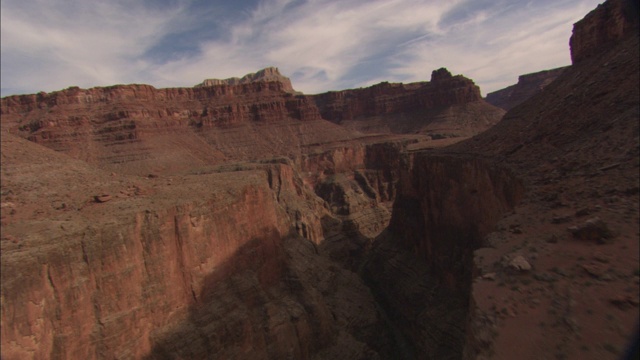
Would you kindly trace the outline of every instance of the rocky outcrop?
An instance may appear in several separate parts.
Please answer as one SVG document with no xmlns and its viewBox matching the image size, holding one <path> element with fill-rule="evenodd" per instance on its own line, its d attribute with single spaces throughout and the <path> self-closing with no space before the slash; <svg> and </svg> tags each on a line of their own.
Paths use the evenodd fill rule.
<svg viewBox="0 0 640 360">
<path fill-rule="evenodd" d="M 246 75 L 241 78 L 234 77 L 222 80 L 220 79 L 206 79 L 201 83 L 194 86 L 197 87 L 206 87 L 222 85 L 238 85 L 259 82 L 278 82 L 282 84 L 285 92 L 296 93 L 292 86 L 290 79 L 282 75 L 276 67 L 268 67 L 255 73 L 251 73 Z"/>
<path fill-rule="evenodd" d="M 491 231 L 504 212 L 514 207 L 523 194 L 522 184 L 507 171 L 474 158 L 436 157 L 427 154 L 419 154 L 406 159 L 403 168 L 389 228 L 374 242 L 372 251 L 365 266 L 365 278 L 395 326 L 406 340 L 408 352 L 415 358 L 462 359 L 468 335 L 467 326 L 472 305 L 469 301 L 473 271 L 473 250 L 481 245 L 483 236 Z"/>
<path fill-rule="evenodd" d="M 546 285 L 521 280 L 552 279 L 532 253 L 565 262 L 587 242 L 567 243 L 561 252 L 552 247 L 574 240 L 563 224 L 561 239 L 530 230 L 533 222 L 546 232 L 560 208 L 579 205 L 589 211 L 584 202 L 598 200 L 598 215 L 614 236 L 622 225 L 630 229 L 611 250 L 625 251 L 614 264 L 601 255 L 596 265 L 583 263 L 564 270 L 581 270 L 538 296 L 566 289 L 566 301 L 544 297 L 541 310 L 531 317 L 555 316 L 548 326 L 525 326 L 528 335 L 552 333 L 532 351 L 541 358 L 551 357 L 550 351 L 569 349 L 582 358 L 586 355 L 572 339 L 576 315 L 584 325 L 595 319 L 586 311 L 574 311 L 573 289 L 586 290 L 579 275 L 597 276 L 600 282 L 581 298 L 594 311 L 611 302 L 598 296 L 608 280 L 619 278 L 619 291 L 637 292 L 637 257 L 638 77 L 638 36 L 622 38 L 618 48 L 584 58 L 566 71 L 541 94 L 513 109 L 494 129 L 446 150 L 404 151 L 417 136 L 391 142 L 389 137 L 359 137 L 321 118 L 320 113 L 351 114 L 344 124 L 407 119 L 407 128 L 425 132 L 423 125 L 410 126 L 412 117 L 439 114 L 443 130 L 463 110 L 474 116 L 484 105 L 470 81 L 437 69 L 428 83 L 402 85 L 390 84 L 314 97 L 292 96 L 279 81 L 179 89 L 156 89 L 141 84 L 84 90 L 72 88 L 58 93 L 2 98 L 1 216 L 2 358 L 145 358 L 358 359 L 473 358 L 478 352 L 478 329 L 514 309 L 490 307 L 490 299 L 526 297 Z M 502 220 L 520 215 L 520 222 L 510 224 L 511 243 L 496 242 L 494 250 L 511 252 L 486 260 L 498 268 L 480 280 L 515 279 L 507 289 L 475 282 L 474 249 L 490 239 L 483 236 L 523 197 L 523 182 L 528 188 L 527 202 Z M 621 330 L 601 321 L 616 332 L 598 333 L 599 338 L 620 340 Z M 617 312 L 625 326 L 638 318 Z M 503 358 L 524 358 L 498 348 Z M 485 286 L 490 298 L 480 297 L 479 287 Z M 519 258 L 517 271 L 509 264 Z M 510 244 L 522 246 L 516 254 Z M 604 311 L 597 319 L 608 321 Z M 568 274 L 558 267 L 554 274 Z"/>
<path fill-rule="evenodd" d="M 589 57 L 611 48 L 622 39 L 630 35 L 637 35 L 638 19 L 638 2 L 635 0 L 608 0 L 597 7 L 574 25 L 573 32 L 570 41 L 572 63 L 575 64 Z"/>
<path fill-rule="evenodd" d="M 406 84 L 385 82 L 366 88 L 324 93 L 312 96 L 318 107 L 323 118 L 342 125 L 348 128 L 367 133 L 426 133 L 469 136 L 480 132 L 499 120 L 503 112 L 482 101 L 479 89 L 472 81 L 460 75 L 453 76 L 444 68 L 433 72 L 431 81 Z"/>
<path fill-rule="evenodd" d="M 298 158 L 319 148 L 323 151 L 338 142 L 364 137 L 355 131 L 386 133 L 423 133 L 435 138 L 473 135 L 491 126 L 502 115 L 502 111 L 480 100 L 479 90 L 472 81 L 461 76 L 453 76 L 445 69 L 434 71 L 432 82 L 402 85 L 385 83 L 368 88 L 309 96 L 291 94 L 290 87 L 275 68 L 269 68 L 239 79 L 212 81 L 193 88 L 157 89 L 148 85 L 121 85 L 83 89 L 73 87 L 57 92 L 4 97 L 0 104 L 3 131 L 17 135 L 111 171 L 137 174 L 186 172 L 195 167 L 205 168 L 226 162 L 281 157 Z"/>
<path fill-rule="evenodd" d="M 250 170 L 173 177 L 169 186 L 165 177 L 153 177 L 141 184 L 138 178 L 105 175 L 84 163 L 10 135 L 2 136 L 2 222 L 2 357 L 7 359 L 38 358 L 190 358 L 231 357 L 239 355 L 253 359 L 316 358 L 382 359 L 391 357 L 395 348 L 372 294 L 357 275 L 318 255 L 317 244 L 323 241 L 323 230 L 312 216 L 322 216 L 324 210 L 287 162 L 272 162 Z M 115 194 L 109 202 L 94 203 L 92 193 Z M 131 187 L 142 189 L 131 196 L 118 190 Z M 49 207 L 48 201 L 67 205 Z"/>
<path fill-rule="evenodd" d="M 48 94 L 43 92 L 31 95 L 18 95 L 2 98 L 3 126 L 11 128 L 19 123 L 22 131 L 32 131 L 52 126 L 75 125 L 82 124 L 82 115 L 90 114 L 105 121 L 132 118 L 149 118 L 167 121 L 176 121 L 189 122 L 194 126 L 227 126 L 250 121 L 268 122 L 286 118 L 292 118 L 303 121 L 319 119 L 319 114 L 314 105 L 307 102 L 304 97 L 296 97 L 286 93 L 284 85 L 278 82 L 257 82 L 237 85 L 226 85 L 192 88 L 173 88 L 157 89 L 149 85 L 121 85 L 83 89 L 73 87 Z"/>
<path fill-rule="evenodd" d="M 506 110 L 509 110 L 540 92 L 560 75 L 568 67 L 559 68 L 532 73 L 519 76 L 517 84 L 508 87 L 494 92 L 488 93 L 485 99 L 488 103 Z"/>
<path fill-rule="evenodd" d="M 364 117 L 405 112 L 422 109 L 427 109 L 481 100 L 478 87 L 470 80 L 461 76 L 452 77 L 447 70 L 445 74 L 435 71 L 431 82 L 413 83 L 408 84 L 384 82 L 367 88 L 324 93 L 312 96 L 319 108 L 323 118 L 338 123 L 348 120 Z"/>
<path fill-rule="evenodd" d="M 638 188 L 640 93 L 640 63 L 638 27 L 617 39 L 613 29 L 624 29 L 621 10 L 631 2 L 607 1 L 575 25 L 572 49 L 574 63 L 540 93 L 510 110 L 499 124 L 472 139 L 447 148 L 446 153 L 481 155 L 511 169 L 527 185 L 527 195 L 522 204 L 500 222 L 498 229 L 487 237 L 488 246 L 476 252 L 475 262 L 483 275 L 474 280 L 472 296 L 476 307 L 469 344 L 482 352 L 480 359 L 544 358 L 591 359 L 619 357 L 627 347 L 637 325 L 638 309 L 631 309 L 614 320 L 619 332 L 590 331 L 605 328 L 606 324 L 598 320 L 612 311 L 612 307 L 603 306 L 611 296 L 601 294 L 619 294 L 624 287 L 637 299 L 638 282 L 631 283 L 624 277 L 614 279 L 608 271 L 610 261 L 599 254 L 604 251 L 619 260 L 613 266 L 619 274 L 632 273 L 638 266 Z M 591 288 L 593 278 L 604 279 L 596 289 Z M 512 261 L 518 258 L 525 260 L 518 268 L 514 269 Z M 582 227 L 589 228 L 588 236 L 578 230 Z M 620 234 L 614 238 L 613 222 Z M 621 220 L 621 210 L 629 217 Z M 599 244 L 594 249 L 589 240 Z M 526 337 L 519 330 L 526 328 Z M 585 313 L 579 309 L 593 309 Z M 586 215 L 591 215 L 586 226 Z M 597 344 L 615 344 L 604 347 Z"/>
<path fill-rule="evenodd" d="M 514 108 L 506 114 L 502 121 L 486 132 L 477 136 L 474 140 L 454 145 L 450 150 L 458 152 L 477 153 L 505 162 L 522 173 L 537 177 L 559 179 L 570 173 L 589 173 L 612 164 L 621 163 L 631 167 L 629 160 L 638 153 L 632 150 L 637 144 L 637 122 L 634 118 L 638 102 L 638 38 L 636 30 L 635 36 L 629 36 L 610 46 L 603 46 L 599 52 L 569 67 L 539 95 Z M 584 19 L 599 18 L 597 14 L 616 5 L 615 1 L 598 7 Z M 607 141 L 593 141 L 606 135 Z M 576 29 L 583 27 L 584 23 L 576 23 Z"/>
<path fill-rule="evenodd" d="M 148 173 L 184 171 L 191 167 L 214 165 L 225 161 L 299 155 L 302 147 L 353 138 L 352 134 L 336 125 L 321 119 L 315 104 L 308 98 L 287 93 L 282 82 L 258 82 L 238 85 L 221 85 L 208 87 L 157 89 L 147 85 L 126 85 L 87 89 L 71 88 L 49 94 L 43 93 L 2 98 L 2 130 L 14 133 L 35 142 L 113 171 L 143 174 Z"/>
</svg>

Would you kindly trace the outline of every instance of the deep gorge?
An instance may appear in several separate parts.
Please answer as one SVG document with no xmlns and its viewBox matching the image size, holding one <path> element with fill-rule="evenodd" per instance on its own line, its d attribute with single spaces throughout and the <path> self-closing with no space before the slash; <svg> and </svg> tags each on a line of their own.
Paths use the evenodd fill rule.
<svg viewBox="0 0 640 360">
<path fill-rule="evenodd" d="M 141 358 L 158 359 L 219 357 L 320 359 L 338 355 L 348 358 L 395 358 L 404 352 L 406 358 L 460 358 L 465 348 L 469 318 L 473 249 L 504 212 L 513 207 L 522 192 L 519 182 L 505 171 L 477 159 L 459 159 L 426 153 L 405 153 L 402 142 L 339 148 L 297 162 L 284 159 L 244 165 L 242 169 L 183 176 L 151 203 L 145 200 L 113 201 L 91 207 L 98 222 L 68 212 L 55 233 L 32 230 L 26 239 L 46 254 L 16 252 L 11 261 L 3 261 L 3 265 L 18 270 L 12 282 L 3 282 L 3 287 L 21 290 L 3 293 L 4 319 L 13 319 L 20 327 L 3 327 L 3 338 L 16 345 L 7 358 L 27 356 L 58 358 Z M 30 350 L 27 334 L 40 340 L 36 354 Z M 310 168 L 321 177 L 303 178 Z M 193 193 L 207 193 L 211 195 L 194 198 Z"/>
</svg>

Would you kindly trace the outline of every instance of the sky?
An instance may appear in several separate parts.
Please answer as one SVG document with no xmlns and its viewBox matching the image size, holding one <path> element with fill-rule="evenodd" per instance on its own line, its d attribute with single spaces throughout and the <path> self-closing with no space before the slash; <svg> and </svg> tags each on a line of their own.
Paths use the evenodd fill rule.
<svg viewBox="0 0 640 360">
<path fill-rule="evenodd" d="M 2 96 L 58 90 L 73 86 L 85 88 L 118 84 L 148 84 L 158 87 L 190 87 L 208 78 L 239 77 L 269 66 L 277 66 L 282 74 L 291 78 L 294 88 L 307 94 L 369 86 L 383 81 L 396 82 L 429 81 L 432 70 L 443 67 L 472 79 L 481 89 L 483 95 L 516 83 L 519 75 L 553 68 L 570 64 L 569 41 L 573 24 L 604 0 L 263 0 L 3 0 L 0 4 L 0 91 Z"/>
</svg>

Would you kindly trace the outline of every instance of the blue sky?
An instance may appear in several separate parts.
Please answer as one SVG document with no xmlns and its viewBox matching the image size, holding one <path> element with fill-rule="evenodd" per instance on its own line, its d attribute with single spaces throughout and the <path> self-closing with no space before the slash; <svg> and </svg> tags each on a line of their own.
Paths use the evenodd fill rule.
<svg viewBox="0 0 640 360">
<path fill-rule="evenodd" d="M 207 78 L 225 78 L 247 74 L 268 66 L 274 66 L 291 79 L 295 89 L 309 94 L 371 85 L 382 81 L 405 82 L 429 80 L 432 69 L 447 67 L 453 74 L 462 74 L 474 80 L 485 94 L 515 83 L 518 75 L 571 64 L 568 43 L 573 25 L 602 1 L 586 0 L 340 0 L 246 0 L 224 1 L 187 0 L 4 0 L 0 4 L 1 96 L 59 90 L 70 86 L 91 87 L 117 84 L 144 83 L 159 87 L 190 87 Z"/>
</svg>

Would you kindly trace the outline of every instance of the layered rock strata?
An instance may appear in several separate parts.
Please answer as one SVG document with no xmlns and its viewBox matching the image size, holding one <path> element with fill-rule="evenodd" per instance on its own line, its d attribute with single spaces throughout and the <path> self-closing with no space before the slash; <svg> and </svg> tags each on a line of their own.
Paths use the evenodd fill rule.
<svg viewBox="0 0 640 360">
<path fill-rule="evenodd" d="M 499 230 L 487 237 L 489 247 L 477 250 L 475 260 L 483 275 L 473 283 L 473 298 L 478 307 L 474 319 L 469 344 L 475 347 L 480 359 L 529 357 L 533 358 L 550 357 L 573 359 L 619 358 L 627 348 L 637 326 L 638 306 L 617 306 L 619 299 L 638 299 L 637 263 L 638 262 L 639 202 L 638 190 L 640 94 L 640 58 L 637 20 L 634 28 L 618 38 L 619 30 L 628 28 L 622 10 L 638 2 L 607 1 L 575 25 L 571 51 L 574 63 L 541 93 L 509 111 L 501 122 L 483 134 L 447 149 L 449 153 L 479 154 L 512 169 L 528 188 L 526 200 L 500 223 Z M 599 224 L 598 239 L 583 242 L 573 231 L 589 224 Z M 522 328 L 528 328 L 525 340 L 519 332 Z M 615 227 L 616 237 L 611 240 L 610 227 Z"/>
<path fill-rule="evenodd" d="M 201 83 L 194 86 L 195 87 L 206 87 L 222 85 L 239 85 L 260 82 L 280 82 L 283 86 L 283 90 L 290 93 L 296 93 L 292 86 L 290 79 L 282 75 L 276 67 L 268 67 L 255 73 L 248 74 L 240 78 L 234 77 L 226 79 L 206 79 Z"/>
<path fill-rule="evenodd" d="M 587 58 L 612 48 L 620 40 L 631 35 L 637 35 L 638 17 L 639 6 L 637 1 L 633 0 L 608 0 L 597 7 L 574 25 L 573 32 L 570 41 L 571 55 L 572 63 L 576 64 Z"/>
<path fill-rule="evenodd" d="M 2 357 L 8 359 L 37 358 L 204 358 L 301 359 L 472 358 L 481 352 L 476 335 L 478 314 L 487 314 L 491 308 L 474 308 L 483 284 L 473 284 L 473 252 L 494 225 L 522 197 L 522 183 L 495 163 L 510 167 L 531 189 L 527 200 L 566 208 L 568 198 L 583 207 L 579 183 L 594 182 L 596 195 L 628 196 L 637 209 L 638 38 L 629 36 L 622 39 L 623 47 L 582 59 L 565 72 L 533 102 L 525 102 L 513 110 L 495 129 L 447 151 L 428 151 L 403 155 L 407 143 L 357 143 L 353 134 L 321 119 L 321 112 L 369 115 L 365 103 L 377 108 L 374 114 L 402 115 L 400 102 L 412 110 L 425 104 L 476 98 L 476 92 L 443 71 L 435 71 L 429 84 L 398 87 L 389 83 L 368 89 L 376 101 L 369 103 L 355 91 L 342 101 L 336 94 L 317 99 L 288 95 L 280 82 L 255 82 L 247 84 L 159 90 L 140 85 L 60 92 L 2 99 L 2 319 Z M 150 155 L 149 168 L 164 160 L 156 175 L 144 177 L 127 175 L 130 169 L 109 166 L 103 151 L 119 142 L 141 140 Z M 246 129 L 275 135 L 258 147 L 253 136 L 241 147 L 219 137 L 230 137 L 226 129 L 245 135 Z M 556 349 L 571 343 L 571 319 L 558 318 L 559 329 L 544 329 L 563 341 L 548 348 Z M 304 133 L 303 123 L 334 129 L 321 135 Z M 216 167 L 212 154 L 224 159 L 255 159 Z M 618 213 L 615 207 L 601 213 L 611 222 Z M 289 152 L 288 134 L 295 134 L 295 151 Z M 186 155 L 165 161 L 177 147 Z M 538 222 L 551 209 L 540 205 L 544 212 L 534 213 Z M 439 93 L 436 84 L 453 84 L 451 89 Z M 432 94 L 421 100 L 408 90 Z M 507 350 L 497 347 L 497 353 L 516 359 Z M 131 147 L 121 147 L 114 154 L 129 154 Z M 124 170 L 110 174 L 95 167 Z M 284 152 L 288 158 L 265 159 Z M 179 168 L 189 156 L 197 160 Z M 528 337 L 537 333 L 528 327 Z"/>
<path fill-rule="evenodd" d="M 340 127 L 321 119 L 315 104 L 306 97 L 288 94 L 280 82 L 257 82 L 241 85 L 224 85 L 194 88 L 157 89 L 147 85 L 127 85 L 88 89 L 71 88 L 54 93 L 4 97 L 2 101 L 2 126 L 4 130 L 112 171 L 141 174 L 183 171 L 199 166 L 209 166 L 232 160 L 236 161 L 278 156 L 292 156 L 301 154 L 306 146 L 351 139 L 354 135 Z"/>
<path fill-rule="evenodd" d="M 120 85 L 102 88 L 83 89 L 72 87 L 58 92 L 5 97 L 1 101 L 2 129 L 110 171 L 137 174 L 185 172 L 194 167 L 206 167 L 232 161 L 243 161 L 286 156 L 292 158 L 364 136 L 351 130 L 388 133 L 425 133 L 434 138 L 475 134 L 491 126 L 502 114 L 501 110 L 491 107 L 479 99 L 479 90 L 471 81 L 461 76 L 453 76 L 444 69 L 434 72 L 434 78 L 430 83 L 403 84 L 383 84 L 364 89 L 308 96 L 290 94 L 288 84 L 274 77 L 280 76 L 276 68 L 245 76 L 245 81 L 223 81 L 192 88 L 157 89 L 148 85 Z M 345 120 L 342 127 L 324 119 L 336 121 L 343 118 L 357 119 L 353 127 Z"/>
<path fill-rule="evenodd" d="M 368 133 L 414 133 L 418 132 L 444 136 L 468 136 L 483 131 L 499 120 L 503 112 L 484 102 L 481 97 L 479 89 L 471 80 L 460 75 L 452 76 L 448 70 L 442 68 L 433 72 L 431 81 L 407 84 L 386 82 L 367 88 L 324 93 L 312 96 L 318 107 L 323 118 L 342 125 L 348 128 Z"/>
<path fill-rule="evenodd" d="M 532 73 L 519 76 L 518 83 L 497 91 L 487 94 L 485 99 L 488 103 L 506 110 L 509 110 L 540 92 L 560 75 L 567 67 L 559 68 Z"/>
<path fill-rule="evenodd" d="M 469 301 L 473 276 L 473 250 L 481 246 L 483 237 L 492 230 L 503 214 L 517 204 L 523 193 L 523 186 L 511 173 L 481 160 L 471 158 L 437 157 L 423 153 L 408 157 L 400 175 L 397 195 L 389 228 L 376 239 L 364 266 L 364 277 L 394 325 L 406 341 L 407 358 L 460 359 L 464 356 L 470 358 L 473 351 L 465 348 L 469 336 L 468 329 L 474 304 Z"/>
<path fill-rule="evenodd" d="M 287 162 L 265 163 L 251 170 L 146 179 L 106 175 L 81 162 L 9 135 L 2 137 L 2 227 L 2 356 L 7 359 L 38 358 L 200 358 L 241 356 L 254 359 L 309 358 L 388 358 L 395 350 L 372 294 L 357 275 L 318 255 L 317 245 L 324 237 L 320 218 L 330 215 Z M 111 200 L 99 203 L 92 200 L 95 193 L 112 194 Z"/>
</svg>

